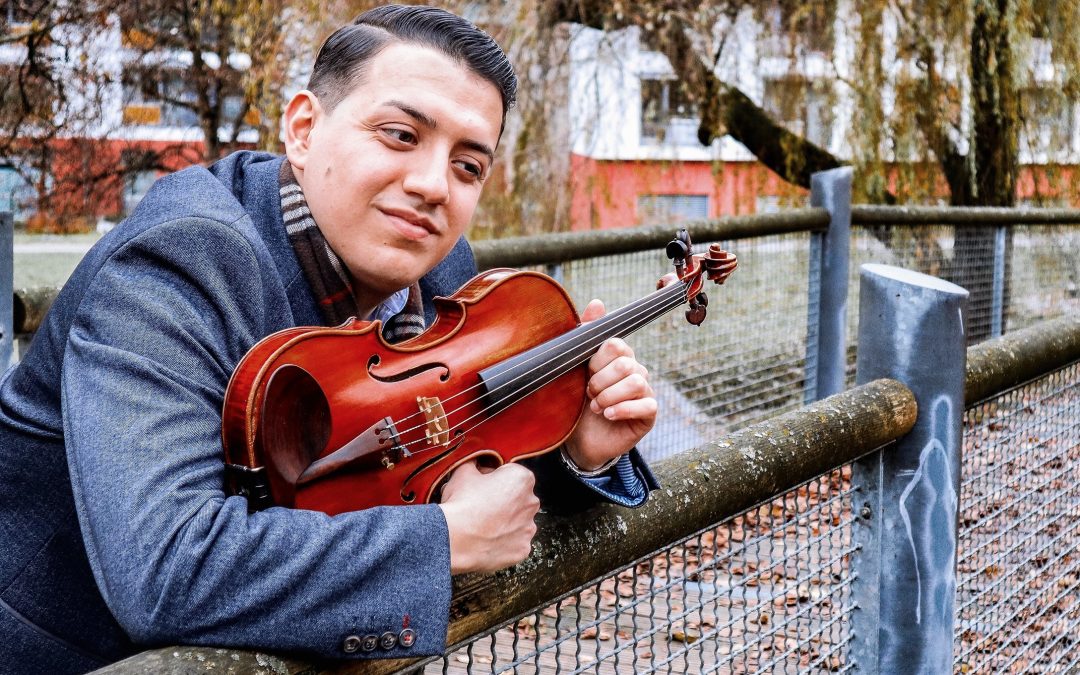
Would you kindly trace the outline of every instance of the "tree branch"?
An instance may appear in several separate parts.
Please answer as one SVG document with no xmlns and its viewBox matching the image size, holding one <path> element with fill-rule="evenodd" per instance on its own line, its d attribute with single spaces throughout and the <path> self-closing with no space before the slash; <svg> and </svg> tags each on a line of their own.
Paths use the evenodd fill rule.
<svg viewBox="0 0 1080 675">
<path fill-rule="evenodd" d="M 598 0 L 555 0 L 546 4 L 541 19 L 551 26 L 559 22 L 572 22 L 603 30 L 615 30 L 635 25 L 663 31 L 662 49 L 679 77 L 698 98 L 702 116 L 697 138 L 704 145 L 709 145 L 713 140 L 726 134 L 744 145 L 761 163 L 787 181 L 808 189 L 812 173 L 848 164 L 819 146 L 781 126 L 738 88 L 718 79 L 710 67 L 703 62 L 689 37 L 688 30 L 680 16 L 692 14 L 695 3 L 675 0 L 665 3 L 661 11 L 649 17 L 637 3 L 628 9 L 620 3 Z M 657 25 L 658 16 L 665 23 Z"/>
</svg>

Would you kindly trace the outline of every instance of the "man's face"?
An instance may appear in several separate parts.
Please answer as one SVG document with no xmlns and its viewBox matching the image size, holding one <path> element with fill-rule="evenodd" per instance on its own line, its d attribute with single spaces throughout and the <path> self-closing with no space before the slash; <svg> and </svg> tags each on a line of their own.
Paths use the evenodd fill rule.
<svg viewBox="0 0 1080 675">
<path fill-rule="evenodd" d="M 469 223 L 485 180 L 489 174 L 502 120 L 502 99 L 496 87 L 439 51 L 411 44 L 393 43 L 369 62 L 362 82 L 328 114 L 312 94 L 304 92 L 295 96 L 286 113 L 287 152 L 313 216 L 331 247 L 342 259 L 358 283 L 358 300 L 380 299 L 418 280 L 447 254 Z"/>
</svg>

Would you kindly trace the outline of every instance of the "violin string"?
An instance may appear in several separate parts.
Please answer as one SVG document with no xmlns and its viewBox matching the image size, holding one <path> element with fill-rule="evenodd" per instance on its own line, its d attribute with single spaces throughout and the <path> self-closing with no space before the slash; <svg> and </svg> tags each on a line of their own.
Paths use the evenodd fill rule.
<svg viewBox="0 0 1080 675">
<path fill-rule="evenodd" d="M 622 329 L 628 324 L 634 327 L 621 334 L 627 335 L 686 301 L 683 293 L 676 295 L 670 293 L 657 297 L 665 302 L 661 305 L 652 303 L 644 307 L 644 311 L 624 314 L 618 318 L 618 323 L 591 327 L 580 336 L 577 344 L 572 344 L 570 351 L 564 352 L 561 356 L 568 361 L 570 367 L 552 378 L 541 381 L 540 388 L 578 365 L 578 360 L 596 350 L 602 341 L 607 339 L 607 335 L 596 336 L 587 334 L 601 332 L 599 329 Z M 488 393 L 494 393 L 513 385 L 539 368 L 550 365 L 552 360 L 544 360 L 531 367 L 526 367 L 531 363 L 537 361 L 545 354 L 562 345 L 555 345 L 532 357 L 528 360 L 514 367 L 515 375 Z M 446 399 L 447 402 L 483 386 L 485 382 L 479 382 Z M 447 418 L 467 407 L 483 397 L 476 397 L 443 415 Z M 425 427 L 425 423 L 398 432 L 400 436 Z M 525 396 L 538 388 L 538 386 L 526 391 Z M 511 405 L 524 396 L 511 401 L 506 405 Z M 585 350 L 576 353 L 571 350 L 579 350 L 582 346 Z M 489 406 L 480 412 L 485 412 L 494 406 Z M 420 413 L 415 413 L 404 419 L 413 417 Z M 425 441 L 425 438 L 408 444 Z"/>
<path fill-rule="evenodd" d="M 512 400 L 501 408 L 504 409 L 525 398 L 570 371 L 579 364 L 567 362 L 557 371 L 545 374 L 545 379 L 539 380 L 530 387 L 516 392 Z M 479 416 L 483 415 L 495 405 L 491 405 L 477 412 L 451 427 L 448 431 L 453 431 Z M 463 435 L 469 433 L 494 416 L 486 417 L 462 432 Z M 424 448 L 416 451 L 412 454 L 418 454 L 437 449 L 440 447 Z M 410 442 L 411 443 L 423 442 L 426 438 Z M 633 330 L 649 323 L 645 322 Z"/>
<path fill-rule="evenodd" d="M 643 317 L 646 323 L 678 306 L 686 301 L 685 292 L 687 285 L 681 280 L 661 289 L 664 293 L 648 296 L 617 310 L 613 315 L 608 315 L 608 319 L 616 319 L 619 323 L 603 322 L 604 317 L 583 326 L 585 330 L 578 336 L 578 344 L 569 343 L 574 350 L 585 343 L 586 350 L 597 349 L 599 345 L 593 346 L 587 343 L 602 335 L 590 335 L 590 333 L 604 334 L 601 342 L 609 337 L 612 328 L 618 329 Z M 518 374 L 487 393 L 492 394 L 506 387 L 512 386 L 519 380 L 539 368 L 547 365 L 552 361 L 542 358 L 551 351 L 567 346 L 564 344 L 551 344 L 548 348 L 515 367 Z M 486 385 L 482 380 L 443 400 L 443 405 Z M 448 417 L 470 405 L 481 397 L 470 399 L 448 413 L 444 412 L 444 417 Z M 422 410 L 393 422 L 396 426 L 422 414 Z M 398 432 L 400 436 L 425 427 L 426 422 Z M 521 369 L 536 361 L 540 362 L 521 373 Z M 658 314 L 653 315 L 656 307 L 663 307 Z M 674 305 L 668 306 L 673 296 L 676 301 Z M 427 439 L 421 439 L 417 443 Z"/>
<path fill-rule="evenodd" d="M 536 381 L 514 393 L 506 402 L 487 406 L 447 429 L 447 433 L 454 431 L 478 416 L 483 415 L 498 405 L 505 409 L 532 394 L 580 365 L 579 360 L 593 351 L 596 347 L 581 341 L 575 348 L 585 347 L 580 353 L 571 353 L 570 356 Z M 686 300 L 676 297 L 673 303 L 670 299 L 663 305 L 653 305 L 650 311 L 628 316 L 631 324 L 637 324 L 623 334 L 628 335 L 682 304 Z M 444 415 L 444 419 L 462 410 L 475 401 L 483 397 L 478 397 Z M 541 366 L 535 366 L 525 373 L 519 375 L 492 391 L 497 391 Z M 405 447 L 426 441 L 426 437 L 400 444 Z M 487 420 L 482 420 L 461 433 L 468 433 Z M 425 425 L 418 425 L 403 432 L 399 432 L 399 436 L 423 427 Z M 419 449 L 410 454 L 417 454 L 435 449 L 436 447 Z"/>
</svg>

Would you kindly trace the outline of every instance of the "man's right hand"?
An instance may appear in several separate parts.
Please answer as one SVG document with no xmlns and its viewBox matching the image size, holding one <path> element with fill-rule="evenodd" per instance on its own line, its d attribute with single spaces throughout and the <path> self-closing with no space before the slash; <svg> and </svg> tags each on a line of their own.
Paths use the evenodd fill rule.
<svg viewBox="0 0 1080 675">
<path fill-rule="evenodd" d="M 474 462 L 468 462 L 455 470 L 443 488 L 441 506 L 448 525 L 452 575 L 467 572 L 492 572 L 520 562 L 528 557 L 536 530 L 534 518 L 539 509 L 540 502 L 533 492 L 535 477 L 530 470 L 516 463 L 505 464 L 490 472 L 482 472 Z"/>
</svg>

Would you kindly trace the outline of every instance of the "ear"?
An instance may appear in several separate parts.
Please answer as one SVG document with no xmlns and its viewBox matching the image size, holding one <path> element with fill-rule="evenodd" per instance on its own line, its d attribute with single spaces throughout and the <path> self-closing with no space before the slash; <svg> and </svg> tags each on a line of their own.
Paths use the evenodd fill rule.
<svg viewBox="0 0 1080 675">
<path fill-rule="evenodd" d="M 302 171 L 305 167 L 310 143 L 311 134 L 317 120 L 322 114 L 321 104 L 315 94 L 307 90 L 302 90 L 293 96 L 286 108 L 284 115 L 284 125 L 286 154 L 293 167 Z"/>
</svg>

